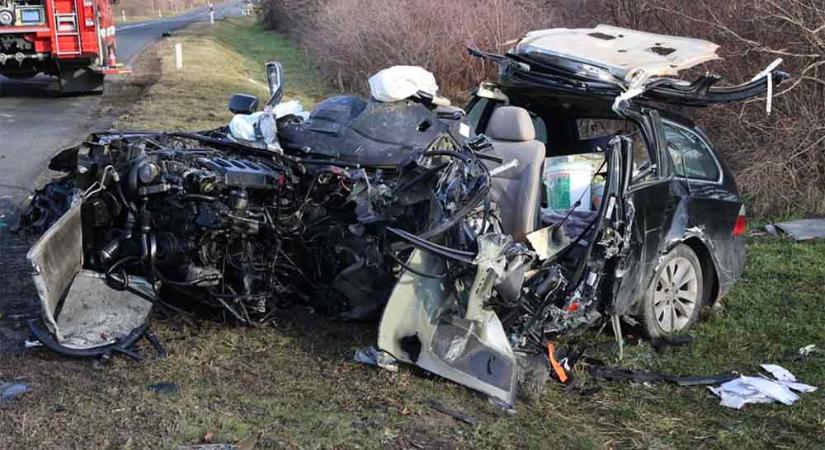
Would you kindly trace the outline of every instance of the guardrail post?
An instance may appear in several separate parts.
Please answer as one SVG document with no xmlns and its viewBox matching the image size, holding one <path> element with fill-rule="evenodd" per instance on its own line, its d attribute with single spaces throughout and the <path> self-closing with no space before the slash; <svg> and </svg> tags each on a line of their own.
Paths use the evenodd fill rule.
<svg viewBox="0 0 825 450">
<path fill-rule="evenodd" d="M 182 69 L 183 65 L 182 47 L 182 43 L 176 43 L 175 46 L 175 59 L 176 69 Z"/>
</svg>

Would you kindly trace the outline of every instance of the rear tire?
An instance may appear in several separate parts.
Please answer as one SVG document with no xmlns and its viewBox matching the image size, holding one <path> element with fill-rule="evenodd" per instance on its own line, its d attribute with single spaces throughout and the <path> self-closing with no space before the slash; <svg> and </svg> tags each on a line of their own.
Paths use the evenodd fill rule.
<svg viewBox="0 0 825 450">
<path fill-rule="evenodd" d="M 665 338 L 685 332 L 697 321 L 704 296 L 704 283 L 701 262 L 693 250 L 685 244 L 679 244 L 665 255 L 642 301 L 642 318 L 648 335 L 652 338 Z"/>
<path fill-rule="evenodd" d="M 86 65 L 70 65 L 60 65 L 59 70 L 59 81 L 60 91 L 61 95 L 82 93 L 97 94 L 102 94 L 104 90 L 104 75 L 98 72 L 94 71 Z"/>
</svg>

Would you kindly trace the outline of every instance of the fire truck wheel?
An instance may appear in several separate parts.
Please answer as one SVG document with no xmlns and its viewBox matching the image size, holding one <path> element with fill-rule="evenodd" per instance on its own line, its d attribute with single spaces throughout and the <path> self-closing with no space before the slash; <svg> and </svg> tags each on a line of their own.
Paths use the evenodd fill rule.
<svg viewBox="0 0 825 450">
<path fill-rule="evenodd" d="M 83 93 L 96 94 L 102 94 L 104 89 L 104 75 L 91 69 L 87 66 L 60 65 L 59 70 L 59 79 L 60 91 L 62 95 L 71 94 Z"/>
<path fill-rule="evenodd" d="M 22 80 L 23 79 L 28 79 L 34 77 L 39 72 L 34 71 L 32 72 L 17 72 L 3 73 L 3 75 L 9 78 Z"/>
</svg>

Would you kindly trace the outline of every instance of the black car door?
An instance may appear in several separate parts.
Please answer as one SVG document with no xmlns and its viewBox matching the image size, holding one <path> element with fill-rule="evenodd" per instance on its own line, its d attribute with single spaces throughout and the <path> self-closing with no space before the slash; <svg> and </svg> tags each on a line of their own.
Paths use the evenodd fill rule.
<svg viewBox="0 0 825 450">
<path fill-rule="evenodd" d="M 738 276 L 742 266 L 744 246 L 742 238 L 734 235 L 733 231 L 742 207 L 742 203 L 734 180 L 701 132 L 692 127 L 665 119 L 661 124 L 667 143 L 667 154 L 672 161 L 673 177 L 672 188 L 676 197 L 680 198 L 680 210 L 675 213 L 669 239 L 681 239 L 685 236 L 697 236 L 707 248 L 723 290 Z M 708 278 L 707 282 L 712 283 L 712 279 Z"/>
<path fill-rule="evenodd" d="M 643 295 L 656 269 L 665 234 L 668 229 L 672 214 L 677 202 L 672 192 L 670 161 L 657 149 L 664 148 L 664 137 L 657 123 L 661 120 L 656 110 L 642 109 L 633 119 L 640 125 L 645 143 L 645 148 L 635 146 L 627 151 L 624 160 L 627 175 L 623 197 L 628 225 L 625 237 L 628 247 L 617 268 L 614 289 L 614 299 L 610 313 L 621 315 L 630 313 L 635 301 Z"/>
</svg>

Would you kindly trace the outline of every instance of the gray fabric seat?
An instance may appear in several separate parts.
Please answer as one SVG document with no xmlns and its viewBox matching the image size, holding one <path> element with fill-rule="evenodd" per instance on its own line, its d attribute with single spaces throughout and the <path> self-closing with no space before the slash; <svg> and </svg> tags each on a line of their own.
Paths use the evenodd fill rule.
<svg viewBox="0 0 825 450">
<path fill-rule="evenodd" d="M 492 181 L 491 198 L 500 208 L 503 231 L 513 236 L 516 241 L 523 241 L 527 235 L 538 227 L 541 189 L 541 173 L 545 156 L 545 147 L 543 143 L 535 139 L 535 129 L 529 113 L 524 108 L 509 106 L 502 106 L 493 111 L 485 133 L 492 143 L 495 151 L 506 163 L 514 159 L 518 160 L 517 167 L 503 172 L 494 177 Z"/>
</svg>

